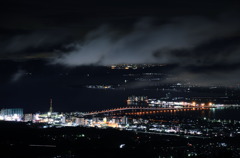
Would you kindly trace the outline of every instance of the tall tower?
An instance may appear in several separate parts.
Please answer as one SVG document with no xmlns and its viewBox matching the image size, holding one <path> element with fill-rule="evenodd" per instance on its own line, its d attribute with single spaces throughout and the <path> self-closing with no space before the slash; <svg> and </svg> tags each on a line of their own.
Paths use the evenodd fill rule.
<svg viewBox="0 0 240 158">
<path fill-rule="evenodd" d="M 52 103 L 52 97 L 50 100 L 50 107 L 49 111 L 52 115 L 53 110 Z"/>
</svg>

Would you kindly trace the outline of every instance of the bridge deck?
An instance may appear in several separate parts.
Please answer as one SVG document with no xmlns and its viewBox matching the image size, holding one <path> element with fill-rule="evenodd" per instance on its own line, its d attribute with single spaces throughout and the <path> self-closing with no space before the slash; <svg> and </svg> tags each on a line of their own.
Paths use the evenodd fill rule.
<svg viewBox="0 0 240 158">
<path fill-rule="evenodd" d="M 118 108 L 105 110 L 92 112 L 85 113 L 84 115 L 93 115 L 105 113 L 114 112 L 120 111 L 133 110 L 149 110 L 147 111 L 152 110 L 150 111 L 155 110 L 159 111 L 166 110 L 179 110 L 184 109 L 182 110 L 187 109 L 195 109 L 193 108 L 198 109 L 213 108 L 215 108 L 215 106 L 206 106 L 202 107 L 189 107 L 175 108 L 171 107 L 167 108 L 157 107 L 128 107 Z"/>
</svg>

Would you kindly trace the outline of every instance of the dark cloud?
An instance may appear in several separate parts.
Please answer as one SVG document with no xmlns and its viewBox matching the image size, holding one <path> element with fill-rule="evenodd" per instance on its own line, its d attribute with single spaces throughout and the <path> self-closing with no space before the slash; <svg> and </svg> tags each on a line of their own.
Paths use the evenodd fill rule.
<svg viewBox="0 0 240 158">
<path fill-rule="evenodd" d="M 53 62 L 72 66 L 87 65 L 91 64 L 104 65 L 131 63 L 141 64 L 142 63 L 163 63 L 167 64 L 178 63 L 183 63 L 188 64 L 192 62 L 187 59 L 194 57 L 193 59 L 201 60 L 205 57 L 209 56 L 220 55 L 226 50 L 218 50 L 221 52 L 219 53 L 214 52 L 207 55 L 207 54 L 194 49 L 200 49 L 201 45 L 206 45 L 217 39 L 229 39 L 239 37 L 240 25 L 235 18 L 230 20 L 224 19 L 211 20 L 201 17 L 187 17 L 183 18 L 178 18 L 172 19 L 169 23 L 158 26 L 154 25 L 152 20 L 146 19 L 137 23 L 131 32 L 123 35 L 119 36 L 118 31 L 113 31 L 108 26 L 101 27 L 97 30 L 90 33 L 88 35 L 83 42 L 74 43 L 74 50 L 62 55 Z M 234 53 L 233 49 L 230 53 Z"/>
<path fill-rule="evenodd" d="M 0 59 L 26 59 L 30 60 L 40 58 L 48 58 L 52 64 L 60 64 L 68 67 L 72 67 L 84 65 L 106 65 L 126 63 L 136 64 L 149 63 L 175 64 L 179 65 L 175 72 L 181 74 L 179 78 L 183 78 L 185 73 L 187 77 L 198 81 L 200 75 L 209 75 L 221 76 L 216 78 L 225 78 L 224 73 L 231 70 L 231 78 L 238 78 L 239 44 L 240 31 L 239 10 L 239 1 L 213 1 L 209 2 L 197 1 L 178 1 L 174 0 L 158 2 L 124 1 L 106 2 L 100 1 L 83 2 L 75 1 L 67 2 L 62 0 L 44 1 L 33 1 L 27 0 L 21 1 L 10 0 L 2 3 L 0 10 L 1 25 L 0 26 L 0 46 L 1 50 L 0 55 Z"/>
<path fill-rule="evenodd" d="M 58 45 L 67 41 L 65 41 L 69 35 L 64 31 L 55 30 L 53 31 L 40 31 L 24 33 L 19 33 L 13 36 L 9 36 L 7 40 L 6 40 L 0 44 L 1 48 L 1 53 L 16 53 L 23 52 L 30 49 L 34 49 L 35 51 L 42 48 L 46 48 L 53 47 L 56 45 Z"/>
<path fill-rule="evenodd" d="M 26 73 L 26 71 L 20 69 L 12 76 L 11 81 L 12 82 L 16 82 L 20 80 Z"/>
<path fill-rule="evenodd" d="M 212 78 L 220 81 L 228 79 L 230 78 L 224 76 L 227 70 L 231 70 L 232 74 L 228 77 L 238 77 L 238 62 L 240 59 L 239 50 L 240 52 L 240 22 L 238 21 L 238 17 L 232 15 L 230 19 L 229 16 L 220 16 L 214 19 L 196 16 L 184 17 L 176 17 L 163 24 L 157 24 L 156 19 L 150 18 L 146 18 L 135 24 L 131 31 L 123 34 L 119 34 L 120 31 L 114 29 L 109 26 L 103 26 L 87 35 L 85 39 L 81 42 L 75 42 L 72 46 L 73 50 L 67 53 L 63 53 L 51 63 L 64 65 L 72 67 L 83 65 L 100 65 L 123 64 L 137 64 L 150 63 L 173 64 L 178 64 L 179 66 L 177 70 L 182 73 L 179 78 L 187 77 L 199 82 L 200 79 L 207 75 L 213 76 Z M 197 77 L 201 75 L 203 77 Z"/>
</svg>

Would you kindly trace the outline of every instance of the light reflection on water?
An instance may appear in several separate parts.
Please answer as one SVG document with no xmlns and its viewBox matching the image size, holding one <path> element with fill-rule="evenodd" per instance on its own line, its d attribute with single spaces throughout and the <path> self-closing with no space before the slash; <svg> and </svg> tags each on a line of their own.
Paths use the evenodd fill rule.
<svg viewBox="0 0 240 158">
<path fill-rule="evenodd" d="M 210 112 L 209 116 L 214 119 L 219 119 L 240 120 L 240 107 L 238 106 L 234 107 L 220 107 L 211 109 Z"/>
<path fill-rule="evenodd" d="M 153 114 L 154 116 L 152 117 L 162 118 L 166 118 L 166 117 L 174 119 L 175 118 L 203 118 L 212 119 L 231 120 L 239 120 L 240 122 L 240 107 L 219 107 L 217 108 L 213 108 L 201 110 L 198 109 L 192 110 L 175 111 L 169 112 L 162 112 L 154 114 Z M 151 117 L 153 116 L 148 116 Z"/>
</svg>

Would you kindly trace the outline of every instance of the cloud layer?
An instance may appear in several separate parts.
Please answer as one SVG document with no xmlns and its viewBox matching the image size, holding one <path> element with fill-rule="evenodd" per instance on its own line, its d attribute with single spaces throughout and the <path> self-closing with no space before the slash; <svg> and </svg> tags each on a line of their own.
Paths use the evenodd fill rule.
<svg viewBox="0 0 240 158">
<path fill-rule="evenodd" d="M 210 83 L 218 83 L 226 84 L 233 81 L 237 81 L 240 76 L 239 73 L 240 63 L 240 24 L 238 18 L 227 16 L 221 16 L 213 20 L 208 18 L 193 16 L 195 17 L 189 17 L 173 18 L 167 22 L 160 24 L 154 19 L 150 18 L 145 18 L 134 25 L 130 31 L 124 32 L 120 30 L 116 30 L 108 26 L 103 26 L 87 35 L 85 39 L 81 42 L 72 43 L 69 47 L 71 48 L 70 51 L 63 53 L 51 62 L 55 64 L 60 64 L 71 67 L 86 65 L 101 65 L 124 64 L 142 64 L 149 63 L 170 64 L 174 64 L 178 65 L 174 72 L 174 73 L 178 74 L 178 80 L 186 80 L 186 78 L 203 84 Z"/>
<path fill-rule="evenodd" d="M 13 75 L 11 79 L 11 82 L 16 82 L 20 80 L 26 73 L 26 71 L 20 69 L 14 74 Z"/>
<path fill-rule="evenodd" d="M 197 60 L 189 60 L 189 58 L 198 58 L 201 60 L 210 56 L 215 55 L 215 53 L 205 54 L 196 49 L 201 47 L 202 45 L 210 43 L 217 39 L 228 39 L 239 35 L 240 27 L 239 23 L 236 24 L 236 19 L 229 19 L 219 18 L 218 20 L 212 21 L 208 19 L 200 17 L 190 17 L 186 18 L 175 18 L 164 24 L 160 25 L 153 24 L 155 21 L 151 19 L 145 19 L 136 24 L 130 32 L 121 34 L 119 31 L 107 26 L 103 26 L 96 30 L 88 34 L 84 41 L 82 42 L 72 44 L 72 51 L 62 55 L 53 62 L 69 66 L 90 65 L 105 65 L 129 63 L 141 64 L 144 63 L 163 63 L 167 64 L 174 63 L 183 63 L 194 64 Z M 237 49 L 232 51 L 234 58 L 240 48 L 236 48 Z M 216 60 L 220 60 L 224 54 L 219 53 Z"/>
</svg>

